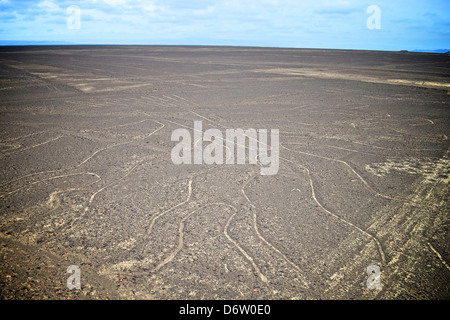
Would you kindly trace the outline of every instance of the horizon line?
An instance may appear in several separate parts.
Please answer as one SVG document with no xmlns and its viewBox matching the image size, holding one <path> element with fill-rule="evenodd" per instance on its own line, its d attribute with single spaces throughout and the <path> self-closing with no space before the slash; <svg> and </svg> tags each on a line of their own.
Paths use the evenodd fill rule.
<svg viewBox="0 0 450 320">
<path fill-rule="evenodd" d="M 441 49 L 409 49 L 411 50 L 404 49 L 394 50 L 384 49 L 373 49 L 351 48 L 340 48 L 300 47 L 270 46 L 247 45 L 217 44 L 212 45 L 210 44 L 144 44 L 140 43 L 132 44 L 110 43 L 75 43 L 56 41 L 45 41 L 17 40 L 0 40 L 0 47 L 23 47 L 30 46 L 28 47 L 51 46 L 125 46 L 143 46 L 176 47 L 220 47 L 255 48 L 280 49 L 316 50 L 329 50 L 352 51 L 368 51 L 391 52 L 400 52 L 431 53 L 450 54 L 450 49 L 445 48 Z"/>
</svg>

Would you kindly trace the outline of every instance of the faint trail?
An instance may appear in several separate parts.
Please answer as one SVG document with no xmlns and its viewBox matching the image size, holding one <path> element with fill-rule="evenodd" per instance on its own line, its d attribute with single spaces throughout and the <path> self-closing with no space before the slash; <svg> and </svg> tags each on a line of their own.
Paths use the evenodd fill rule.
<svg viewBox="0 0 450 320">
<path fill-rule="evenodd" d="M 185 102 L 186 102 L 191 105 L 198 107 L 200 107 L 200 105 L 198 105 L 198 104 L 191 101 L 185 98 L 181 97 L 177 95 L 172 95 L 175 97 Z"/>
<path fill-rule="evenodd" d="M 129 169 L 126 174 L 117 180 L 106 185 L 94 192 L 89 199 L 88 203 L 81 214 L 70 222 L 69 227 L 73 227 L 74 224 L 85 216 L 89 210 L 96 196 L 100 193 L 107 188 L 112 186 L 118 183 L 127 177 L 130 173 L 134 171 L 135 168 L 141 164 L 140 162 Z"/>
<path fill-rule="evenodd" d="M 184 242 L 184 231 L 183 233 L 184 227 L 184 221 L 194 213 L 200 210 L 201 209 L 197 209 L 189 214 L 187 217 L 183 218 L 179 225 L 179 231 L 178 244 L 175 250 L 167 257 L 154 268 L 151 272 L 156 272 L 158 271 L 164 266 L 168 263 L 172 261 L 175 257 L 181 250 L 183 248 Z"/>
<path fill-rule="evenodd" d="M 361 145 L 376 149 L 388 150 L 390 151 L 393 149 L 391 148 L 383 147 L 372 145 L 358 141 L 354 140 L 344 140 L 351 143 L 352 143 Z M 412 151 L 439 151 L 443 149 L 429 148 L 410 148 L 407 150 Z M 404 134 L 403 132 L 402 134 Z"/>
<path fill-rule="evenodd" d="M 408 199 L 405 198 L 391 197 L 382 194 L 373 189 L 363 177 L 357 172 L 346 162 L 342 160 L 317 155 L 306 152 L 295 150 L 290 149 L 284 146 L 280 143 L 280 146 L 285 149 L 289 151 L 302 154 L 327 160 L 340 163 L 344 165 L 349 168 L 368 189 L 377 196 L 390 200 L 404 201 Z"/>
<path fill-rule="evenodd" d="M 12 142 L 8 142 L 0 141 L 0 148 L 4 149 L 0 151 L 3 154 L 11 151 L 16 150 L 22 147 L 22 144 L 15 142 L 17 143 Z"/>
<path fill-rule="evenodd" d="M 342 150 L 357 153 L 369 155 L 373 156 L 377 156 L 377 154 L 373 153 L 356 150 L 342 147 L 330 145 L 324 145 L 322 146 L 327 147 Z M 307 143 L 286 142 L 285 142 L 283 143 L 285 144 L 294 145 L 309 146 L 309 144 Z"/>
<path fill-rule="evenodd" d="M 264 238 L 260 233 L 257 224 L 256 206 L 253 204 L 245 193 L 245 187 L 258 175 L 253 175 L 250 179 L 245 182 L 241 189 L 241 191 L 244 197 L 255 210 L 252 211 L 253 217 L 253 226 L 256 233 L 259 239 L 264 243 L 271 249 L 277 253 L 296 270 L 302 283 L 304 288 L 309 288 L 309 284 L 306 280 L 300 267 L 293 262 L 284 254 L 277 248 Z"/>
<path fill-rule="evenodd" d="M 386 260 L 384 251 L 378 239 L 374 236 L 357 226 L 343 218 L 330 211 L 323 206 L 317 199 L 313 183 L 309 169 L 301 165 L 295 163 L 291 161 L 288 161 L 304 169 L 308 175 L 311 192 L 313 200 L 317 203 L 317 205 L 321 208 L 327 213 L 333 217 L 355 229 L 359 231 L 371 239 L 376 243 L 381 258 L 382 264 L 382 265 L 386 265 Z M 302 191 L 297 188 L 295 189 L 300 192 Z"/>
<path fill-rule="evenodd" d="M 179 225 L 178 232 L 179 236 L 178 237 L 178 244 L 174 251 L 154 268 L 151 272 L 156 272 L 162 268 L 164 266 L 173 260 L 176 256 L 182 249 L 184 245 L 184 233 L 185 221 L 197 212 L 209 206 L 216 205 L 224 205 L 231 206 L 225 203 L 209 203 L 191 212 L 182 219 Z"/>
<path fill-rule="evenodd" d="M 131 139 L 130 141 L 126 141 L 121 143 L 119 143 L 112 145 L 99 149 L 92 154 L 87 158 L 73 168 L 77 168 L 79 167 L 90 160 L 91 159 L 97 154 L 103 151 L 120 146 L 129 144 L 133 142 Z M 162 126 L 158 128 L 153 131 L 149 134 L 145 136 L 145 138 L 149 138 L 150 137 L 165 127 L 165 125 L 158 121 L 153 119 L 151 120 L 157 123 Z M 140 112 L 146 116 L 150 116 L 144 112 Z M 140 122 L 146 121 L 151 119 L 146 119 Z"/>
<path fill-rule="evenodd" d="M 75 168 L 77 168 L 81 166 L 87 162 L 91 159 L 97 154 L 103 151 L 107 150 L 111 148 L 116 147 L 130 143 L 128 142 L 124 142 L 122 143 L 121 143 L 105 147 L 97 150 L 88 157 L 74 167 Z M 66 170 L 68 170 L 67 168 Z"/>
<path fill-rule="evenodd" d="M 157 132 L 161 130 L 165 127 L 165 124 L 162 123 L 156 120 L 152 120 L 154 119 L 151 120 L 155 122 L 160 125 L 162 126 L 158 128 L 153 131 L 147 135 L 145 135 L 145 138 L 148 138 L 155 134 Z M 139 112 L 145 115 L 150 117 L 152 115 L 150 115 L 145 112 Z"/>
<path fill-rule="evenodd" d="M 32 176 L 41 174 L 54 173 L 58 172 L 63 171 L 62 169 L 60 170 L 45 171 L 33 173 L 22 176 L 12 180 L 1 183 L 0 186 L 2 187 L 5 185 L 10 184 L 12 183 Z"/>
<path fill-rule="evenodd" d="M 326 145 L 326 147 L 333 148 L 346 151 L 357 153 L 369 155 L 373 156 L 377 156 L 377 154 L 373 153 L 366 152 L 352 149 L 350 149 L 342 147 L 334 146 L 330 145 Z"/>
<path fill-rule="evenodd" d="M 92 203 L 96 195 L 104 190 L 109 187 L 113 185 L 115 185 L 127 177 L 137 166 L 141 164 L 142 163 L 139 163 L 135 165 L 130 169 L 128 170 L 126 174 L 117 180 L 111 183 L 106 185 L 98 190 L 92 194 L 89 200 L 88 205 L 89 206 L 85 207 L 85 212 L 88 211 L 89 207 Z"/>
<path fill-rule="evenodd" d="M 114 129 L 112 128 L 123 127 L 133 125 L 145 122 L 146 121 L 152 120 L 150 119 L 143 119 L 145 120 L 141 120 L 136 122 L 129 123 L 118 125 L 107 127 L 101 128 L 101 130 Z M 97 131 L 99 131 L 98 129 Z"/>
<path fill-rule="evenodd" d="M 32 149 L 39 146 L 44 145 L 51 142 L 55 141 L 65 136 L 63 135 L 57 137 L 43 142 L 32 146 L 27 148 L 26 148 L 19 150 L 22 151 Z"/>
<path fill-rule="evenodd" d="M 190 112 L 207 121 L 217 125 L 221 127 L 225 128 L 227 127 L 217 122 L 202 115 L 198 113 L 191 110 L 189 110 Z"/>
<path fill-rule="evenodd" d="M 145 236 L 145 238 L 149 237 L 152 231 L 154 225 L 157 219 L 183 205 L 189 202 L 191 198 L 192 192 L 192 180 L 189 180 L 188 187 L 188 194 L 186 200 L 160 213 L 155 216 L 154 216 L 152 220 Z"/>
<path fill-rule="evenodd" d="M 168 101 L 156 96 L 141 96 L 141 98 L 155 104 L 162 106 L 178 107 L 180 106 L 176 104 L 171 102 L 172 101 Z"/>
<path fill-rule="evenodd" d="M 167 96 L 163 95 L 163 97 L 169 100 L 171 100 L 171 102 L 169 103 L 171 103 L 175 106 L 180 107 L 181 105 L 180 106 L 180 101 L 169 96 Z"/>
<path fill-rule="evenodd" d="M 61 206 L 61 200 L 57 195 L 81 190 L 85 187 L 92 184 L 96 183 L 98 181 L 95 181 L 91 183 L 88 183 L 80 187 L 76 188 L 71 188 L 63 190 L 56 190 L 49 195 L 49 198 L 46 203 L 46 207 L 50 209 L 50 211 L 46 212 L 47 215 L 53 212 Z"/>
<path fill-rule="evenodd" d="M 4 157 L 21 152 L 33 149 L 40 146 L 47 144 L 62 138 L 66 136 L 62 135 L 55 138 L 50 139 L 46 141 L 39 143 L 35 145 L 23 148 L 15 148 L 14 151 L 7 153 L 2 154 L 0 157 Z"/>
<path fill-rule="evenodd" d="M 52 170 L 39 172 L 28 174 L 6 182 L 1 183 L 0 186 L 1 187 L 5 185 L 10 184 L 14 182 L 19 181 L 28 177 L 34 176 L 36 175 L 54 173 L 67 171 L 78 168 L 90 160 L 99 153 L 109 149 L 129 144 L 133 142 L 132 140 L 123 142 L 112 145 L 98 149 L 89 156 L 73 167 L 65 168 L 56 170 Z M 149 138 L 157 132 L 164 128 L 165 126 L 164 124 L 156 120 L 151 120 L 157 123 L 161 126 L 150 133 L 143 138 Z M 150 116 L 144 112 L 142 112 L 145 116 Z"/>
<path fill-rule="evenodd" d="M 340 138 L 339 140 L 341 140 L 350 143 L 360 145 L 374 149 L 378 149 L 392 151 L 392 148 L 373 145 L 359 141 L 355 140 L 344 139 Z M 408 148 L 408 151 L 442 151 L 442 149 L 432 148 Z M 321 136 L 323 137 L 318 137 L 320 139 L 335 140 L 337 139 L 333 137 Z M 298 133 L 292 132 L 285 132 L 290 136 L 298 137 Z M 372 153 L 362 151 L 355 150 L 353 151 L 372 155 Z M 285 142 L 283 143 L 286 144 L 299 144 L 301 143 Z M 327 145 L 327 146 L 335 148 L 341 148 L 339 147 L 333 146 Z M 404 135 L 407 133 L 402 132 L 398 132 Z M 314 139 L 317 139 L 317 137 L 314 137 Z M 415 137 L 416 139 L 419 137 Z M 351 150 L 353 149 L 349 149 L 349 151 Z M 395 131 L 397 130 L 392 129 Z"/>
<path fill-rule="evenodd" d="M 227 127 L 223 125 L 214 120 L 211 119 L 196 112 L 186 107 L 183 107 L 193 114 L 209 122 L 219 126 L 223 128 L 225 128 Z M 182 97 L 176 96 L 178 95 L 172 95 L 175 97 L 187 103 L 196 107 L 201 107 L 200 105 Z"/>
<path fill-rule="evenodd" d="M 229 236 L 228 231 L 229 226 L 232 220 L 237 213 L 236 209 L 230 205 L 233 209 L 235 212 L 231 215 L 226 224 L 224 228 L 223 232 L 226 237 L 241 253 L 251 264 L 255 271 L 259 277 L 264 283 L 268 283 L 268 281 L 265 275 L 263 275 L 251 256 L 247 254 L 247 252 L 234 240 Z"/>
<path fill-rule="evenodd" d="M 43 131 L 36 132 L 29 134 L 17 137 L 4 140 L 0 141 L 3 143 L 4 142 L 10 142 L 19 140 L 25 138 L 40 134 L 47 132 L 52 132 L 49 130 L 41 130 Z"/>
<path fill-rule="evenodd" d="M 44 182 L 67 177 L 79 175 L 88 175 L 95 176 L 99 179 L 96 181 L 100 181 L 102 179 L 96 173 L 88 172 L 84 172 L 82 173 L 77 173 L 62 175 L 56 176 L 41 180 L 30 183 L 22 187 L 12 191 L 8 192 L 4 194 L 0 195 L 0 198 L 6 197 L 30 186 Z"/>
<path fill-rule="evenodd" d="M 422 119 L 424 120 L 428 122 L 428 123 L 411 124 L 409 125 L 414 127 L 417 126 L 425 126 L 430 124 L 434 125 L 434 122 L 432 120 L 428 119 Z"/>
<path fill-rule="evenodd" d="M 99 149 L 92 154 L 81 162 L 73 167 L 60 169 L 56 170 L 52 170 L 39 172 L 28 174 L 17 178 L 6 182 L 3 182 L 0 186 L 2 186 L 13 183 L 32 176 L 46 174 L 61 172 L 67 171 L 78 168 L 87 162 L 97 154 L 105 150 L 122 145 L 130 143 L 128 142 L 123 142 L 125 143 L 121 143 L 109 146 Z M 31 183 L 32 184 L 35 182 Z"/>
<path fill-rule="evenodd" d="M 427 243 L 430 248 L 436 255 L 444 266 L 449 270 L 450 270 L 450 267 L 440 254 L 438 251 L 436 251 L 434 247 L 428 242 Z"/>
</svg>

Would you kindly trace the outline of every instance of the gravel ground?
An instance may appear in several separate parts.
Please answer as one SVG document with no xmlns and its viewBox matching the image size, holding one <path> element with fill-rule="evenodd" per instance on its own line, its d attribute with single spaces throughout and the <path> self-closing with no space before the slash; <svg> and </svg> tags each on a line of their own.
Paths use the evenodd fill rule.
<svg viewBox="0 0 450 320">
<path fill-rule="evenodd" d="M 0 47 L 0 207 L 0 299 L 401 299 L 450 299 L 449 215 L 450 55 L 425 53 L 221 47 L 93 46 L 49 46 L 41 47 Z M 203 130 L 250 129 L 279 129 L 279 169 L 276 175 L 260 175 L 261 163 L 229 164 L 173 164 L 171 133 L 183 127 L 193 134 L 194 121 L 202 121 Z M 68 266 L 79 265 L 81 289 L 67 289 Z M 373 267 L 380 273 L 367 273 Z"/>
</svg>

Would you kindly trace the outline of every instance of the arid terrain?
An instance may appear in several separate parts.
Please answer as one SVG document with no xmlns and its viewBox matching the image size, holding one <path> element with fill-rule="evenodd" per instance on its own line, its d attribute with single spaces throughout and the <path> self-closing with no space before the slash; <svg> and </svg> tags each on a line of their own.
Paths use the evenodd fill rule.
<svg viewBox="0 0 450 320">
<path fill-rule="evenodd" d="M 450 58 L 449 54 L 229 47 L 96 46 L 46 46 L 38 47 L 0 47 L 0 163 L 0 299 L 414 299 L 450 299 L 449 181 L 450 167 Z M 193 131 L 194 121 L 202 121 L 204 129 L 279 129 L 279 173 L 265 176 L 260 174 L 260 164 L 173 164 L 171 133 L 180 127 Z M 68 266 L 80 266 L 81 289 L 67 289 Z M 379 287 L 369 287 L 367 267 L 379 267 Z"/>
</svg>

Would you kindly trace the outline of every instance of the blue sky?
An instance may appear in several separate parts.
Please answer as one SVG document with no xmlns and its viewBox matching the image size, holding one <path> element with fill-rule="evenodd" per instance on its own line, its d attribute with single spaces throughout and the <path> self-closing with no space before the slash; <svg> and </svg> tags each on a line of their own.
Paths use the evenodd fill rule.
<svg viewBox="0 0 450 320">
<path fill-rule="evenodd" d="M 157 0 L 150 1 L 138 0 L 85 0 L 79 1 L 57 0 L 0 0 L 0 40 L 51 41 L 81 44 L 161 44 L 265 46 L 278 47 L 357 49 L 380 50 L 429 50 L 450 48 L 450 0 L 371 0 L 367 1 L 341 0 Z M 373 23 L 376 18 L 380 23 L 380 29 L 370 29 L 367 24 L 368 19 Z M 379 16 L 374 16 L 375 12 L 366 10 L 372 5 L 379 7 Z M 76 6 L 74 11 L 66 11 L 69 6 Z M 77 12 L 81 22 L 77 26 Z"/>
</svg>

